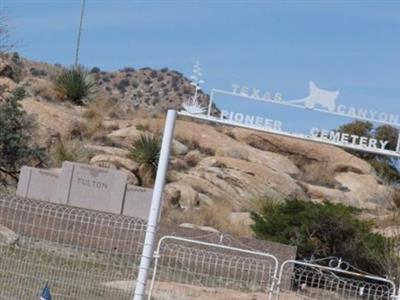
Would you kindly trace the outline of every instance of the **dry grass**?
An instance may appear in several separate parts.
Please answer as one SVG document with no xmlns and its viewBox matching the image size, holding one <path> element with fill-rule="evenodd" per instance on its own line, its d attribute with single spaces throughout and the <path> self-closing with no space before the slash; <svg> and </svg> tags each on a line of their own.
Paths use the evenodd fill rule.
<svg viewBox="0 0 400 300">
<path fill-rule="evenodd" d="M 95 134 L 102 130 L 102 125 L 104 118 L 104 112 L 102 109 L 104 101 L 95 101 L 91 103 L 90 103 L 87 108 L 83 113 L 82 115 L 86 121 L 86 122 L 82 124 L 82 128 L 83 134 L 87 137 L 91 137 Z"/>
<path fill-rule="evenodd" d="M 54 100 L 58 99 L 58 95 L 54 90 L 50 83 L 49 82 L 43 79 L 32 79 L 30 83 L 30 90 L 33 96 L 42 98 L 43 99 L 51 102 L 52 101 L 56 101 Z"/>
<path fill-rule="evenodd" d="M 206 205 L 200 208 L 184 210 L 173 208 L 166 208 L 164 211 L 164 215 L 162 218 L 163 222 L 171 224 L 177 224 L 188 223 L 200 226 L 206 226 L 214 228 L 221 232 L 229 233 L 240 236 L 247 237 L 252 236 L 251 230 L 248 226 L 241 224 L 234 224 L 229 221 L 229 215 L 233 211 L 230 204 L 221 201 L 211 205 Z"/>
<path fill-rule="evenodd" d="M 85 163 L 89 163 L 90 159 L 90 152 L 84 147 L 84 143 L 76 140 L 60 140 L 51 151 L 51 155 L 49 156 L 53 159 L 52 165 L 56 167 L 61 167 L 64 161 L 69 161 Z"/>
<path fill-rule="evenodd" d="M 83 260 L 72 257 L 58 255 L 49 251 L 43 251 L 21 247 L 0 249 L 0 298 L 7 299 L 37 299 L 45 283 L 49 283 L 52 296 L 58 299 L 68 300 L 77 299 L 105 300 L 112 299 L 126 299 L 132 296 L 132 291 L 125 291 L 108 288 L 102 285 L 102 282 L 132 278 L 135 269 L 131 265 L 124 267 L 116 267 L 108 262 L 102 261 L 88 263 Z M 121 274 L 116 277 L 115 274 Z"/>
</svg>

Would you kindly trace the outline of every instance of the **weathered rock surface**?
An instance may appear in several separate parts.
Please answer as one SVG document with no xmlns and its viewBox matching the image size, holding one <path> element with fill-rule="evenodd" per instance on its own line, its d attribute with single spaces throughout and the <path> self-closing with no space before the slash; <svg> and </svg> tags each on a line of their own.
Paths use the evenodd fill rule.
<svg viewBox="0 0 400 300">
<path fill-rule="evenodd" d="M 90 163 L 95 165 L 99 165 L 102 163 L 109 163 L 113 164 L 116 168 L 123 168 L 130 171 L 137 171 L 139 168 L 139 164 L 134 161 L 125 157 L 107 154 L 100 154 L 95 156 L 91 159 Z"/>
<path fill-rule="evenodd" d="M 138 139 L 143 132 L 137 129 L 136 126 L 131 126 L 129 127 L 120 129 L 112 131 L 108 136 L 111 139 L 128 146 L 132 145 L 133 142 Z"/>
<path fill-rule="evenodd" d="M 105 146 L 91 145 L 85 145 L 85 148 L 89 150 L 90 151 L 101 154 L 106 154 L 115 156 L 126 157 L 129 153 L 129 151 L 127 150 L 116 147 Z"/>
</svg>

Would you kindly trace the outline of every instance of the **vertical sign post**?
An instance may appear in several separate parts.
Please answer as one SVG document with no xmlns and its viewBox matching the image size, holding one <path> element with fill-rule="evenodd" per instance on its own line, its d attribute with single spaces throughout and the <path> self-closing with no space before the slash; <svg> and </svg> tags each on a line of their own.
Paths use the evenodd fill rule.
<svg viewBox="0 0 400 300">
<path fill-rule="evenodd" d="M 397 143 L 396 152 L 400 153 L 400 131 L 399 133 Z"/>
<path fill-rule="evenodd" d="M 154 246 L 162 202 L 162 197 L 168 165 L 173 137 L 177 112 L 176 110 L 168 110 L 163 136 L 158 167 L 156 177 L 149 216 L 141 260 L 133 300 L 143 300 L 145 295 L 146 286 L 148 278 L 148 273 L 153 257 Z"/>
</svg>

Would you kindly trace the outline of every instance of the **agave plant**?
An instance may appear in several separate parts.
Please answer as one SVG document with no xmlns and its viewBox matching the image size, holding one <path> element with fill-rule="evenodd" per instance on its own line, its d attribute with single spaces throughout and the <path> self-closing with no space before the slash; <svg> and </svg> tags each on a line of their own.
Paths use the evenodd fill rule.
<svg viewBox="0 0 400 300">
<path fill-rule="evenodd" d="M 96 93 L 95 84 L 88 72 L 81 66 L 77 66 L 70 69 L 65 70 L 56 78 L 55 85 L 55 89 L 60 95 L 64 99 L 72 101 L 76 104 L 81 105 L 86 104 L 89 99 Z"/>
<path fill-rule="evenodd" d="M 140 176 L 144 185 L 148 185 L 154 180 L 158 166 L 158 162 L 160 153 L 161 145 L 161 140 L 159 136 L 144 133 L 135 141 L 129 151 L 128 157 L 132 159 L 140 164 L 139 173 Z"/>
</svg>

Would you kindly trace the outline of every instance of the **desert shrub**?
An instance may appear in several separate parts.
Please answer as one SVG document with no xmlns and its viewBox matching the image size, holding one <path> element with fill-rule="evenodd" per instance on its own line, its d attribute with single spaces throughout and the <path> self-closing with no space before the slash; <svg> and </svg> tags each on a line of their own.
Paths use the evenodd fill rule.
<svg viewBox="0 0 400 300">
<path fill-rule="evenodd" d="M 357 218 L 358 210 L 338 204 L 320 204 L 299 200 L 294 200 L 281 203 L 267 201 L 260 214 L 252 212 L 252 218 L 255 223 L 252 228 L 257 237 L 295 246 L 298 250 L 298 260 L 312 257 L 321 258 L 332 256 L 344 259 L 356 267 L 375 274 L 382 274 L 384 271 L 377 257 L 383 257 L 385 246 L 385 238 L 378 234 L 372 232 L 372 224 Z"/>
<path fill-rule="evenodd" d="M 161 146 L 161 138 L 155 135 L 142 133 L 138 139 L 134 141 L 132 146 L 130 147 L 128 157 L 132 159 L 140 164 L 140 174 L 143 181 L 150 181 L 154 179 L 157 171 L 160 152 Z"/>
<path fill-rule="evenodd" d="M 131 72 L 135 72 L 135 69 L 132 67 L 124 67 L 122 71 L 127 73 Z"/>
<path fill-rule="evenodd" d="M 148 131 L 150 129 L 148 124 L 138 124 L 137 126 L 136 124 L 136 129 L 140 131 Z"/>
<path fill-rule="evenodd" d="M 39 166 L 42 162 L 44 157 L 44 152 L 40 148 L 31 145 L 31 135 L 29 131 L 32 125 L 27 120 L 26 114 L 22 108 L 20 102 L 25 96 L 25 91 L 23 88 L 19 87 L 9 96 L 4 99 L 0 105 L 0 185 L 7 185 L 11 179 L 15 183 L 18 179 L 19 172 L 20 168 L 25 165 L 34 163 Z"/>
<path fill-rule="evenodd" d="M 90 71 L 90 73 L 92 73 L 96 74 L 101 72 L 100 68 L 96 67 L 93 67 Z"/>
<path fill-rule="evenodd" d="M 30 72 L 32 76 L 38 77 L 43 76 L 47 76 L 47 72 L 46 71 L 41 69 L 37 69 L 33 67 L 31 69 L 30 67 Z"/>
<path fill-rule="evenodd" d="M 137 88 L 139 87 L 139 82 L 135 80 L 132 82 L 132 87 L 136 89 Z"/>
<path fill-rule="evenodd" d="M 130 85 L 130 83 L 129 79 L 123 79 L 118 83 L 117 87 L 121 93 L 125 93 L 126 92 L 126 88 Z"/>
<path fill-rule="evenodd" d="M 152 70 L 150 73 L 150 77 L 152 78 L 156 78 L 158 74 L 156 70 Z"/>
<path fill-rule="evenodd" d="M 160 69 L 160 72 L 164 73 L 168 72 L 169 69 L 167 67 L 163 67 L 165 68 Z"/>
<path fill-rule="evenodd" d="M 143 81 L 144 84 L 149 85 L 152 83 L 152 80 L 147 78 Z"/>
<path fill-rule="evenodd" d="M 83 105 L 87 103 L 96 92 L 96 85 L 90 76 L 84 68 L 80 66 L 65 70 L 56 78 L 55 85 L 55 89 L 63 99 L 69 100 L 78 105 Z"/>
</svg>

